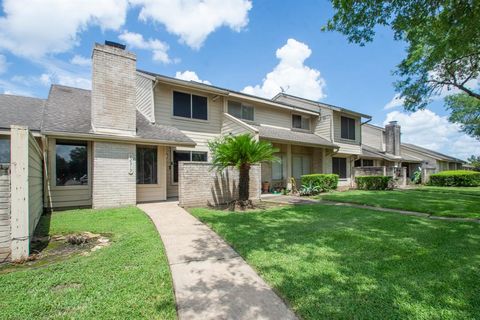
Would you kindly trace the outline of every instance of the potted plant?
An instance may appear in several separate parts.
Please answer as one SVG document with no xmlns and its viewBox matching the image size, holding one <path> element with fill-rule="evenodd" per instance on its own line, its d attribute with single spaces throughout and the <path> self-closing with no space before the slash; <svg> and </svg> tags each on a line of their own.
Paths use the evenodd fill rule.
<svg viewBox="0 0 480 320">
<path fill-rule="evenodd" d="M 270 182 L 268 181 L 264 181 L 262 184 L 262 192 L 264 193 L 268 193 L 270 189 Z"/>
</svg>

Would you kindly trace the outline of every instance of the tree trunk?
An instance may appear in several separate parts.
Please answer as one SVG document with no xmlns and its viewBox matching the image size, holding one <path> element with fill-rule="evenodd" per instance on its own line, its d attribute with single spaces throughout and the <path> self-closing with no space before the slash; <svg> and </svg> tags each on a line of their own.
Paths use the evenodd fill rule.
<svg viewBox="0 0 480 320">
<path fill-rule="evenodd" d="M 244 202 L 242 201 L 247 201 L 249 198 L 249 177 L 250 165 L 248 164 L 244 164 L 240 166 L 239 171 L 239 201 Z"/>
</svg>

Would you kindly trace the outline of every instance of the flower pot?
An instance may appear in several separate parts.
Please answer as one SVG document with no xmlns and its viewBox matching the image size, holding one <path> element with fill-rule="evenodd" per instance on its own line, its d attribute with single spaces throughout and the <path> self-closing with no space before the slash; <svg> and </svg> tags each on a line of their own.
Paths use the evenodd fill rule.
<svg viewBox="0 0 480 320">
<path fill-rule="evenodd" d="M 270 184 L 267 180 L 266 182 L 263 182 L 262 185 L 262 192 L 264 193 L 268 193 L 270 188 Z"/>
</svg>

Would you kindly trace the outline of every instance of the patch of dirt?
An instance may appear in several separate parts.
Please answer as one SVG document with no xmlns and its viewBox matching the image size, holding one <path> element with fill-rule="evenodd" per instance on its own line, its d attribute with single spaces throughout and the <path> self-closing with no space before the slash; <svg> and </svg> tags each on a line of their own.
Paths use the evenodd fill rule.
<svg viewBox="0 0 480 320">
<path fill-rule="evenodd" d="M 240 213 L 244 213 L 261 210 L 264 210 L 275 207 L 279 207 L 283 206 L 283 204 L 273 203 L 274 202 L 261 201 L 257 201 L 251 202 L 250 200 L 250 203 L 246 205 L 239 204 L 234 201 L 228 204 L 223 205 L 209 206 L 210 210 L 211 209 L 222 211 L 234 211 Z"/>
<path fill-rule="evenodd" d="M 31 242 L 31 255 L 26 259 L 12 262 L 0 266 L 0 274 L 14 271 L 25 268 L 30 268 L 35 269 L 59 261 L 64 260 L 74 255 L 88 256 L 93 252 L 108 247 L 111 243 L 111 234 L 96 234 L 89 232 L 71 234 L 34 237 Z"/>
</svg>

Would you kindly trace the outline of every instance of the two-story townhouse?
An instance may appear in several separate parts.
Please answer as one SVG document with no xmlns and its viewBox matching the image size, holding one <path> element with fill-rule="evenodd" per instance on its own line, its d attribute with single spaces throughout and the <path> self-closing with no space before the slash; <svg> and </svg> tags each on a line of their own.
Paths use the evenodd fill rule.
<svg viewBox="0 0 480 320">
<path fill-rule="evenodd" d="M 350 110 L 282 93 L 271 100 L 197 82 L 181 80 L 136 69 L 136 55 L 115 43 L 95 44 L 92 56 L 92 91 L 57 85 L 53 85 L 46 100 L 3 95 L 0 101 L 2 112 L 9 115 L 0 119 L 3 128 L 0 149 L 1 157 L 7 159 L 9 125 L 24 125 L 34 132 L 44 160 L 42 193 L 45 208 L 81 207 L 109 207 L 147 201 L 158 201 L 178 196 L 178 164 L 182 161 L 208 161 L 210 157 L 208 142 L 223 135 L 249 133 L 257 139 L 269 141 L 279 148 L 280 163 L 262 164 L 259 180 L 268 182 L 273 190 L 288 186 L 294 177 L 296 182 L 305 173 L 338 173 L 342 185 L 350 185 L 354 166 L 413 164 L 432 162 L 416 156 L 414 148 L 405 144 L 399 149 L 390 137 L 400 136 L 400 129 L 393 125 L 384 129 L 369 125 L 370 116 Z M 439 155 L 429 152 L 434 161 L 443 161 Z M 446 167 L 453 167 L 454 160 L 450 159 Z"/>
</svg>

